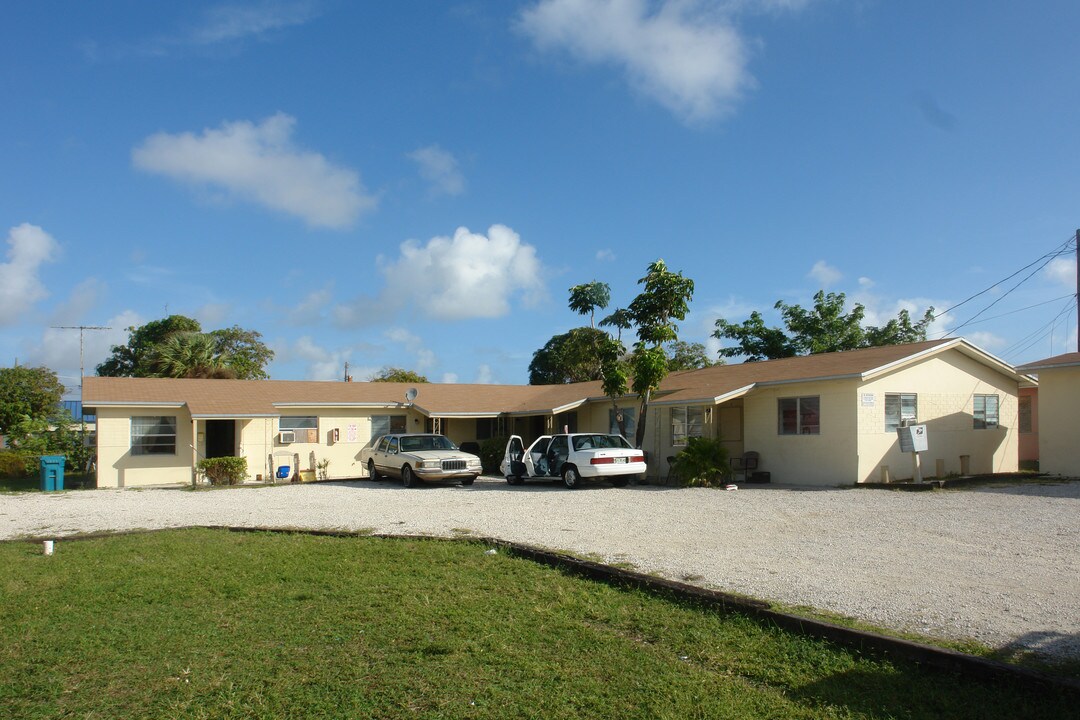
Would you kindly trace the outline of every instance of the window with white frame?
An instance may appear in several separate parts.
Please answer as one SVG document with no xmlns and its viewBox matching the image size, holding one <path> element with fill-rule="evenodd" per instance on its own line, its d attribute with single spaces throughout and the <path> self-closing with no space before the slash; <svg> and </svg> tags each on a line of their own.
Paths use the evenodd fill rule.
<svg viewBox="0 0 1080 720">
<path fill-rule="evenodd" d="M 702 437 L 704 426 L 704 408 L 700 406 L 673 406 L 671 410 L 671 444 L 675 447 L 687 445 L 688 437 Z"/>
<path fill-rule="evenodd" d="M 995 394 L 993 395 L 974 395 L 973 411 L 974 421 L 973 425 L 974 429 L 993 429 L 998 427 L 999 421 L 999 396 Z"/>
<path fill-rule="evenodd" d="M 406 415 L 371 415 L 372 432 L 372 436 L 376 436 L 395 433 L 402 433 L 406 432 L 407 426 L 407 419 Z"/>
<path fill-rule="evenodd" d="M 294 433 L 295 441 L 311 443 L 318 442 L 318 418 L 315 416 L 281 416 L 278 423 L 279 431 L 290 431 Z"/>
<path fill-rule="evenodd" d="M 894 432 L 902 425 L 902 421 L 909 421 L 909 425 L 917 420 L 917 394 L 899 393 L 885 393 L 885 432 Z"/>
<path fill-rule="evenodd" d="M 783 435 L 795 435 L 820 434 L 820 396 L 807 396 L 809 397 L 783 398 L 778 399 L 778 434 Z"/>
<path fill-rule="evenodd" d="M 171 416 L 133 416 L 131 420 L 131 455 L 155 455 L 164 454 L 175 455 L 177 438 L 176 418 Z"/>
<path fill-rule="evenodd" d="M 613 408 L 609 408 L 609 433 L 614 434 L 623 434 L 627 438 L 631 438 L 635 437 L 636 431 L 636 408 L 621 408 L 617 411 Z M 620 429 L 617 414 L 622 414 L 625 433 Z"/>
</svg>

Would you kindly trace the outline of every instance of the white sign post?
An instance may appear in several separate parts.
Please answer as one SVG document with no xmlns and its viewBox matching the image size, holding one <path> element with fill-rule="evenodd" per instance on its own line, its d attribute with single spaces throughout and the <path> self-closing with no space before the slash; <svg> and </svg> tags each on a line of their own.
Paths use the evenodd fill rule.
<svg viewBox="0 0 1080 720">
<path fill-rule="evenodd" d="M 918 453 L 928 451 L 928 439 L 926 425 L 914 425 L 897 428 L 901 452 L 911 452 L 913 465 L 913 482 L 922 482 Z"/>
</svg>

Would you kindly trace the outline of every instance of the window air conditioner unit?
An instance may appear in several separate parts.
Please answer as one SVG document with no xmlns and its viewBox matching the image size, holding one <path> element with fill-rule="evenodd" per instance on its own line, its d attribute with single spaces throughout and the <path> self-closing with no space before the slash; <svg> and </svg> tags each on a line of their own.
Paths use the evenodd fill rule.
<svg viewBox="0 0 1080 720">
<path fill-rule="evenodd" d="M 295 433 L 292 431 L 280 431 L 278 437 L 279 443 L 283 444 L 287 444 L 295 442 Z"/>
</svg>

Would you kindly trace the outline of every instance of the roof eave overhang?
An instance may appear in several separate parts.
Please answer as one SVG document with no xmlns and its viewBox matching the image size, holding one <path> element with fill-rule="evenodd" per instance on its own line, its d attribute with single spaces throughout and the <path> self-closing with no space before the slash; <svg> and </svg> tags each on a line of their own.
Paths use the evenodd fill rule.
<svg viewBox="0 0 1080 720">
<path fill-rule="evenodd" d="M 757 385 L 757 383 L 753 383 L 713 397 L 708 397 L 649 402 L 651 406 L 671 406 L 705 404 L 712 404 L 717 405 L 727 401 L 741 397 L 745 395 Z"/>
<path fill-rule="evenodd" d="M 186 402 L 178 401 L 84 401 L 84 407 L 91 408 L 107 407 L 112 408 L 132 407 L 143 408 L 157 407 L 168 408 L 181 408 L 186 406 Z"/>
</svg>

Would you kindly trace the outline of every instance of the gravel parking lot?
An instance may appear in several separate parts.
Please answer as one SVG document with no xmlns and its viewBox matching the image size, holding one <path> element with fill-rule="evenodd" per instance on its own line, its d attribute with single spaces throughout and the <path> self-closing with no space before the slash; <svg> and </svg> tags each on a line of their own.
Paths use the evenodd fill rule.
<svg viewBox="0 0 1080 720">
<path fill-rule="evenodd" d="M 106 490 L 0 495 L 0 538 L 57 537 L 81 532 L 208 525 L 309 528 L 452 536 L 470 533 L 583 554 L 699 585 L 794 605 L 809 606 L 888 627 L 955 639 L 972 638 L 994 647 L 1027 648 L 1051 657 L 1080 659 L 1080 481 L 933 492 L 746 486 L 736 492 L 644 486 L 617 489 L 602 484 L 569 491 L 550 483 L 511 487 L 499 478 L 482 478 L 471 488 L 431 486 L 408 490 L 388 482 L 353 481 L 192 492 L 178 489 Z"/>
</svg>

